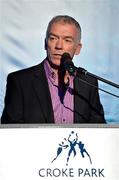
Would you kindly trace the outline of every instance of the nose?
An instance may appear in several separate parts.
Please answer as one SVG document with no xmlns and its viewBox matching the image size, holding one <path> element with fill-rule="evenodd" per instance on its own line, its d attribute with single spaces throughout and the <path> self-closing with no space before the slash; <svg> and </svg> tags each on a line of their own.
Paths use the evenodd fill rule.
<svg viewBox="0 0 119 180">
<path fill-rule="evenodd" d="M 56 49 L 62 49 L 63 47 L 63 43 L 62 39 L 58 39 L 55 46 Z"/>
</svg>

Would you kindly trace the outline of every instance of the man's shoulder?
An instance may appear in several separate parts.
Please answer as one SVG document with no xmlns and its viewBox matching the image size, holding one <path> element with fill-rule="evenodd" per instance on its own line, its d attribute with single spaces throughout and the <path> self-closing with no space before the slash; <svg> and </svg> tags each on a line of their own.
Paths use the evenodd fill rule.
<svg viewBox="0 0 119 180">
<path fill-rule="evenodd" d="M 90 84 L 95 85 L 97 85 L 98 82 L 96 78 L 92 77 L 87 74 L 86 75 L 82 73 L 81 75 L 81 73 L 76 76 L 76 78 L 77 76 L 76 81 L 81 82 L 78 84 L 82 84 L 81 83 L 85 85 L 88 85 L 89 87 Z"/>
<path fill-rule="evenodd" d="M 35 65 L 28 68 L 26 68 L 16 71 L 12 72 L 8 74 L 8 78 L 17 77 L 25 77 L 29 76 L 29 77 L 33 75 L 35 73 L 39 72 L 40 73 L 43 69 L 44 65 L 44 61 L 43 61 L 39 64 Z"/>
</svg>

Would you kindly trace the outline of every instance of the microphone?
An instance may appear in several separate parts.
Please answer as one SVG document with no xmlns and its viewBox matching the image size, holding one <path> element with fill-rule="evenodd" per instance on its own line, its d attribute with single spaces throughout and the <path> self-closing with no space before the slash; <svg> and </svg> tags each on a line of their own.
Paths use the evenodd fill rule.
<svg viewBox="0 0 119 180">
<path fill-rule="evenodd" d="M 72 63 L 72 59 L 69 53 L 65 52 L 65 54 L 64 52 L 61 58 L 61 68 L 62 68 L 66 71 L 68 71 L 70 75 L 74 76 L 75 71 L 76 73 L 77 67 L 75 67 L 73 61 Z"/>
<path fill-rule="evenodd" d="M 82 81 L 87 84 L 96 88 L 102 91 L 118 98 L 119 98 L 119 96 L 118 96 L 107 91 L 97 87 L 95 85 L 91 84 L 90 83 L 86 81 L 81 79 L 80 76 L 81 74 L 85 76 L 90 76 L 105 83 L 110 85 L 114 87 L 119 89 L 119 85 L 108 80 L 98 76 L 89 72 L 83 68 L 82 67 L 78 67 L 78 68 L 74 66 L 74 62 L 73 64 L 72 59 L 69 53 L 66 52 L 62 55 L 61 60 L 61 67 L 64 71 L 68 71 L 70 75 L 75 76 L 76 76 Z"/>
</svg>

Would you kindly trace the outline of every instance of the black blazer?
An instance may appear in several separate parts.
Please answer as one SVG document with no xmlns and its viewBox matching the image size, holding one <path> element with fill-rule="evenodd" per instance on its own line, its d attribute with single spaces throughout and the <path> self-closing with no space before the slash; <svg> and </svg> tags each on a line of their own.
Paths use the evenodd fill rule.
<svg viewBox="0 0 119 180">
<path fill-rule="evenodd" d="M 44 67 L 44 60 L 41 64 L 22 70 L 8 74 L 7 83 L 5 101 L 5 105 L 1 119 L 1 123 L 20 123 L 54 123 L 54 118 L 52 105 L 50 93 L 47 80 L 46 77 Z M 99 99 L 99 95 L 97 89 L 90 86 L 81 80 L 84 80 L 97 86 L 98 85 L 96 80 L 90 77 L 82 75 L 80 75 L 80 78 L 76 77 L 74 81 L 74 112 L 75 110 L 74 117 L 74 123 L 105 123 L 103 109 Z"/>
</svg>

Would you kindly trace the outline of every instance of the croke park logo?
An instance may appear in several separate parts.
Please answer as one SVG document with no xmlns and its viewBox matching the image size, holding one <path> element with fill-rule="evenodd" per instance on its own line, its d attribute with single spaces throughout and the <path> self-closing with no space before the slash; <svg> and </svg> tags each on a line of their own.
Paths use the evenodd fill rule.
<svg viewBox="0 0 119 180">
<path fill-rule="evenodd" d="M 99 168 L 99 165 L 98 167 L 93 165 L 93 168 L 92 165 L 92 160 L 90 155 L 87 149 L 87 145 L 83 144 L 85 143 L 81 141 L 80 136 L 78 136 L 78 133 L 74 131 L 72 131 L 67 135 L 68 136 L 63 138 L 56 149 L 56 154 L 55 154 L 53 159 L 51 159 L 50 164 L 53 164 L 53 167 L 43 167 L 39 169 L 39 176 L 43 178 L 46 177 L 51 178 L 55 177 L 54 178 L 58 177 L 63 178 L 75 177 L 76 178 L 80 177 L 83 178 L 87 177 L 90 178 L 104 178 L 105 176 L 105 169 L 103 168 Z M 70 167 L 72 159 L 76 157 L 76 161 L 80 155 L 81 158 L 85 158 L 85 159 L 87 162 L 85 165 L 74 163 L 73 167 Z M 62 165 L 61 167 L 60 164 L 58 160 L 60 158 Z M 88 162 L 89 164 L 89 166 L 87 166 L 87 164 Z M 58 162 L 55 164 L 56 160 Z M 63 164 L 62 162 L 63 159 Z M 57 167 L 56 165 L 57 163 Z"/>
<path fill-rule="evenodd" d="M 87 156 L 88 156 L 90 164 L 92 164 L 91 156 L 90 156 L 88 152 L 85 148 L 85 146 L 83 142 L 79 139 L 78 134 L 73 131 L 71 131 L 71 132 L 67 138 L 64 138 L 62 142 L 58 144 L 60 145 L 58 146 L 57 150 L 56 155 L 52 161 L 51 162 L 51 163 L 55 163 L 53 162 L 56 161 L 59 156 L 61 156 L 61 154 L 65 151 L 67 151 L 66 164 L 66 166 L 68 166 L 71 155 L 73 154 L 73 157 L 78 156 L 80 153 L 81 155 L 81 157 L 84 158 Z"/>
</svg>

